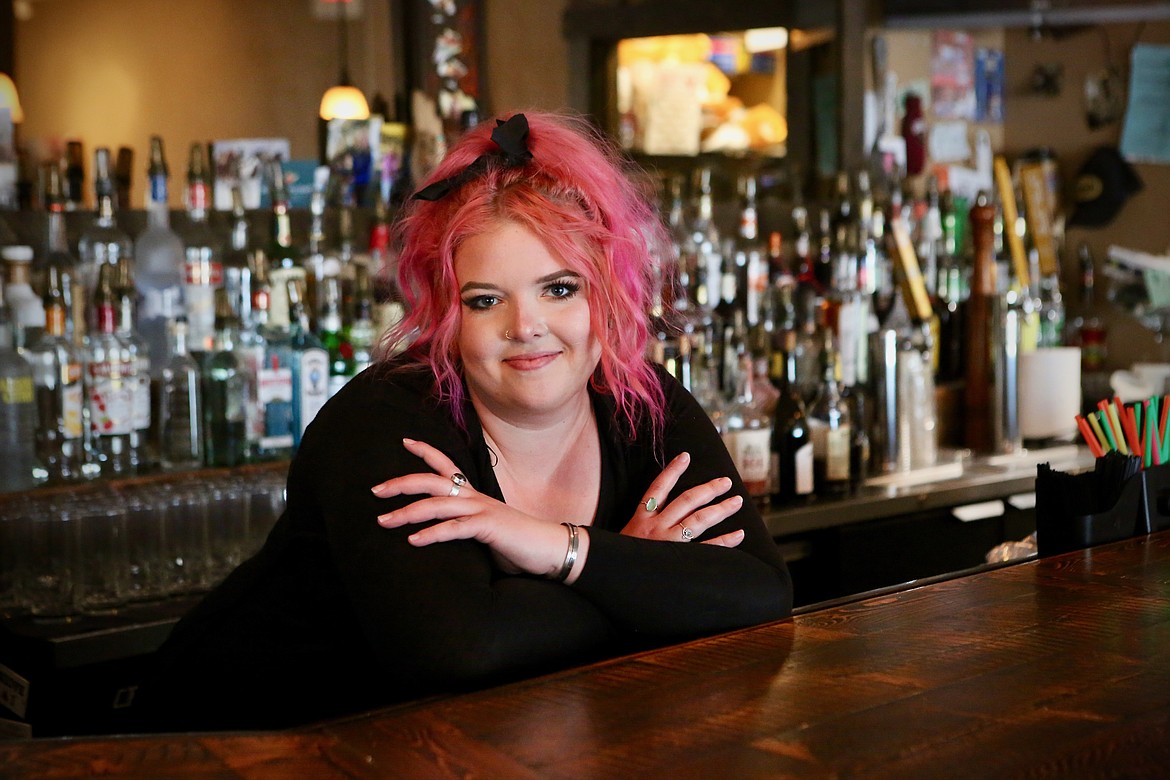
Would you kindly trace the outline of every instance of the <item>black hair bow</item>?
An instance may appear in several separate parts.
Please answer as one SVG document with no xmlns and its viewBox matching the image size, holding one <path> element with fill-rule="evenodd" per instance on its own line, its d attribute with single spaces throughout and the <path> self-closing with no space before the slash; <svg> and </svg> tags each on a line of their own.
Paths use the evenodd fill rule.
<svg viewBox="0 0 1170 780">
<path fill-rule="evenodd" d="M 506 121 L 498 120 L 491 134 L 491 140 L 496 143 L 499 149 L 482 154 L 457 174 L 440 180 L 429 185 L 416 193 L 414 198 L 429 201 L 437 201 L 483 173 L 489 166 L 493 158 L 502 157 L 507 167 L 519 167 L 524 165 L 534 157 L 526 146 L 529 129 L 526 117 L 523 113 L 514 115 Z"/>
</svg>

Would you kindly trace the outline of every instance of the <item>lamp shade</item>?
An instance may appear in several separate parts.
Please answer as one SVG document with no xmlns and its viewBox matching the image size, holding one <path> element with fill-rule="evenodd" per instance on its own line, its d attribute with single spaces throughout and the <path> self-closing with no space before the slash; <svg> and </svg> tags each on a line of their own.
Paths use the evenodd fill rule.
<svg viewBox="0 0 1170 780">
<path fill-rule="evenodd" d="M 18 124 L 24 122 L 24 114 L 20 102 L 16 87 L 12 79 L 6 73 L 0 73 L 0 108 L 4 108 L 10 111 L 11 119 L 14 124 Z"/>
<path fill-rule="evenodd" d="M 368 103 L 363 93 L 354 86 L 342 84 L 329 88 L 324 94 L 321 101 L 319 112 L 320 117 L 325 120 L 338 119 L 368 119 L 370 115 Z"/>
</svg>

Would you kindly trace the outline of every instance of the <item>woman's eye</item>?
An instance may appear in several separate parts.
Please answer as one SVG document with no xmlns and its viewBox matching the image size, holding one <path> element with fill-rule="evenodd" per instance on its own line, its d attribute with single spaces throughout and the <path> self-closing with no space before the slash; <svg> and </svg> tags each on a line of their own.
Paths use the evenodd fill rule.
<svg viewBox="0 0 1170 780">
<path fill-rule="evenodd" d="M 463 301 L 464 305 L 473 310 L 485 310 L 490 308 L 498 303 L 498 297 L 491 295 L 481 295 L 468 298 Z"/>
<path fill-rule="evenodd" d="M 547 289 L 549 294 L 555 298 L 567 298 L 571 297 L 580 291 L 580 285 L 573 282 L 556 282 L 549 285 Z"/>
</svg>

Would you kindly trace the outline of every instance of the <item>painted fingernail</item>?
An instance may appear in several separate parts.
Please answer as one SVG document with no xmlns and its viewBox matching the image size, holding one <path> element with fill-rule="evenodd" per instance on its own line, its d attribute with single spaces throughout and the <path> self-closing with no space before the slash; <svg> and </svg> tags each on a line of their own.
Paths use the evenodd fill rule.
<svg viewBox="0 0 1170 780">
<path fill-rule="evenodd" d="M 409 438 L 404 437 L 402 440 L 405 446 L 411 446 L 417 443 L 416 440 Z"/>
<path fill-rule="evenodd" d="M 730 502 L 737 506 L 743 505 L 743 497 L 738 495 L 731 498 Z"/>
<path fill-rule="evenodd" d="M 684 463 L 688 463 L 690 460 L 690 454 L 687 452 L 682 452 L 678 457 L 679 462 Z"/>
<path fill-rule="evenodd" d="M 379 484 L 371 488 L 371 492 L 376 495 L 381 496 L 385 489 L 383 485 Z"/>
<path fill-rule="evenodd" d="M 378 516 L 377 520 L 380 525 L 384 526 L 388 526 L 392 521 L 393 516 L 394 512 L 391 512 Z"/>
</svg>

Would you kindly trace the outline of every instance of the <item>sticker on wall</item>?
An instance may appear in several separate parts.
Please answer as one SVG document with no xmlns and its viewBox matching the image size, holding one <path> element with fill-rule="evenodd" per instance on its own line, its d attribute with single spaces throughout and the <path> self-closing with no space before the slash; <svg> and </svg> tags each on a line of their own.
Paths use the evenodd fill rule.
<svg viewBox="0 0 1170 780">
<path fill-rule="evenodd" d="M 975 53 L 975 96 L 976 100 L 975 121 L 999 124 L 1004 121 L 1004 53 L 1000 50 L 979 47 Z"/>
<path fill-rule="evenodd" d="M 965 32 L 950 30 L 939 30 L 934 32 L 931 62 L 931 91 L 934 116 L 943 119 L 974 119 L 976 103 L 974 87 L 974 48 L 971 36 Z"/>
</svg>

